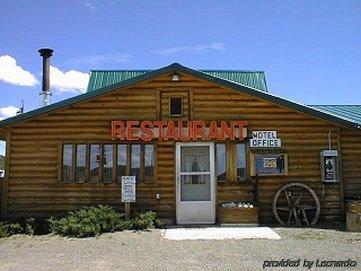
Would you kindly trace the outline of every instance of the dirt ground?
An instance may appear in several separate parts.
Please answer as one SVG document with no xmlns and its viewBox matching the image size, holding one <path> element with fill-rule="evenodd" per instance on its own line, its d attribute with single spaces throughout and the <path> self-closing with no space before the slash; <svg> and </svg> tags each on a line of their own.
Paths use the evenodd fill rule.
<svg viewBox="0 0 361 271">
<path fill-rule="evenodd" d="M 44 236 L 29 236 L 19 235 L 0 239 L 0 270 L 85 270 L 89 271 L 96 270 L 361 270 L 361 233 L 350 233 L 336 230 L 322 229 L 297 229 L 273 228 L 283 238 L 279 240 L 218 240 L 172 241 L 162 238 L 162 230 L 154 230 L 147 232 L 133 232 L 129 231 L 106 234 L 99 237 L 82 239 L 66 238 L 48 235 Z M 318 259 L 320 265 L 322 261 L 356 261 L 358 265 L 352 268 L 315 266 Z M 282 260 L 299 261 L 299 267 L 270 267 L 278 263 Z M 314 262 L 311 269 L 303 265 L 305 260 Z"/>
</svg>

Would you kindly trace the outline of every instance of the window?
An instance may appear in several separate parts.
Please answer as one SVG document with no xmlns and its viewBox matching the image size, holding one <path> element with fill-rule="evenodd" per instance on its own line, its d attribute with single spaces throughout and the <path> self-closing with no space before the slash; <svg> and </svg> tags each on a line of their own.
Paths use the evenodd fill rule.
<svg viewBox="0 0 361 271">
<path fill-rule="evenodd" d="M 80 145 L 76 145 L 76 165 L 75 178 L 75 182 L 85 182 L 86 180 L 86 145 L 82 144 Z"/>
<path fill-rule="evenodd" d="M 217 145 L 216 143 L 216 152 L 215 150 L 216 156 L 215 166 L 216 170 L 216 177 L 217 181 L 226 181 L 226 144 L 222 143 L 218 143 Z"/>
<path fill-rule="evenodd" d="M 149 144 L 150 145 L 145 145 L 144 150 L 144 180 L 145 182 L 149 182 L 152 181 L 154 169 L 154 146 Z"/>
<path fill-rule="evenodd" d="M 140 181 L 141 163 L 141 145 L 136 144 L 132 144 L 134 145 L 131 145 L 131 168 L 130 175 L 136 177 L 136 182 L 138 182 Z"/>
<path fill-rule="evenodd" d="M 72 173 L 72 165 L 73 149 L 73 145 L 68 144 L 64 144 L 63 146 L 63 150 L 62 169 L 62 173 L 63 179 L 62 177 L 63 182 L 70 182 L 73 180 L 71 179 Z"/>
<path fill-rule="evenodd" d="M 73 182 L 85 183 L 84 182 L 96 183 L 100 182 L 105 183 L 111 183 L 114 181 L 121 182 L 122 176 L 135 175 L 137 182 L 152 182 L 154 177 L 155 155 L 153 144 L 119 144 L 107 143 L 105 144 L 63 144 L 62 149 L 62 159 L 61 180 L 66 183 Z"/>
<path fill-rule="evenodd" d="M 113 145 L 111 144 L 105 144 L 104 147 L 104 155 L 103 162 L 104 160 L 103 167 L 103 182 L 107 182 L 108 183 L 112 182 L 113 178 Z"/>
<path fill-rule="evenodd" d="M 170 97 L 169 108 L 169 115 L 172 116 L 181 116 L 183 115 L 182 108 L 183 101 L 182 97 Z"/>
<path fill-rule="evenodd" d="M 117 181 L 120 182 L 121 182 L 122 178 L 122 176 L 127 176 L 127 145 L 123 144 L 119 144 L 117 147 Z"/>
<path fill-rule="evenodd" d="M 98 182 L 100 178 L 100 173 L 101 153 L 101 146 L 98 144 L 93 144 L 91 145 L 90 146 L 90 156 L 89 171 L 90 169 L 89 176 L 89 182 Z"/>
<path fill-rule="evenodd" d="M 247 169 L 246 164 L 247 159 L 246 144 L 242 143 L 243 144 L 240 143 L 236 144 L 236 155 L 237 181 L 245 181 L 246 179 L 246 175 Z"/>
<path fill-rule="evenodd" d="M 215 172 L 217 182 L 236 181 L 246 181 L 247 177 L 247 149 L 245 143 L 235 143 L 232 142 L 228 143 L 216 143 L 215 148 Z"/>
</svg>

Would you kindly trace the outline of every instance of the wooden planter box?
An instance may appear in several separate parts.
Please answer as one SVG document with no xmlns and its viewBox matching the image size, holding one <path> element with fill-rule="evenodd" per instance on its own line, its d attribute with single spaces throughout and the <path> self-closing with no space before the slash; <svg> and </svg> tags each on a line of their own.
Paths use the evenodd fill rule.
<svg viewBox="0 0 361 271">
<path fill-rule="evenodd" d="M 220 223 L 225 223 L 244 224 L 258 224 L 258 209 L 257 207 L 251 208 L 245 208 L 232 207 L 228 208 L 220 208 Z"/>
</svg>

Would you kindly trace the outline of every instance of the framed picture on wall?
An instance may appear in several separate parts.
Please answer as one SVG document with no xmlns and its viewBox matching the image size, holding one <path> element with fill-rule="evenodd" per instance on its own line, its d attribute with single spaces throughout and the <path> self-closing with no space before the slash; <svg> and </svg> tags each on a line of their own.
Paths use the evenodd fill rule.
<svg viewBox="0 0 361 271">
<path fill-rule="evenodd" d="M 263 176 L 288 175 L 288 155 L 285 151 L 280 151 L 264 150 L 259 152 L 250 152 L 250 163 L 251 167 L 250 170 L 251 176 Z"/>
</svg>

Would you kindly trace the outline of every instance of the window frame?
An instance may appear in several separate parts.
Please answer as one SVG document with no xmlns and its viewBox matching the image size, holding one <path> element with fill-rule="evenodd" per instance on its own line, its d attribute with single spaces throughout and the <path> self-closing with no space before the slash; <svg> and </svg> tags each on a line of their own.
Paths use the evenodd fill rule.
<svg viewBox="0 0 361 271">
<path fill-rule="evenodd" d="M 71 142 L 67 141 L 61 141 L 59 144 L 59 154 L 57 174 L 59 183 L 68 184 L 74 183 L 75 184 L 104 184 L 121 183 L 121 180 L 118 180 L 118 145 L 126 145 L 126 177 L 131 173 L 131 145 L 140 145 L 141 148 L 140 153 L 140 177 L 136 184 L 154 184 L 157 178 L 157 145 L 155 141 L 147 142 L 135 141 L 131 143 L 125 142 L 93 141 L 75 141 Z M 85 168 L 86 180 L 85 182 L 76 182 L 75 178 L 77 159 L 76 153 L 78 145 L 86 145 L 86 164 Z M 99 145 L 101 149 L 100 154 L 101 158 L 101 162 L 99 166 L 99 176 L 97 181 L 90 181 L 89 177 L 90 175 L 90 145 Z M 104 145 L 112 145 L 113 164 L 112 169 L 112 177 L 110 182 L 106 182 L 103 180 L 104 168 Z M 144 180 L 145 150 L 145 145 L 153 145 L 153 176 L 147 181 Z M 64 149 L 64 145 L 71 145 L 72 149 L 71 175 L 69 181 L 64 181 L 63 170 Z"/>
<path fill-rule="evenodd" d="M 242 183 L 247 182 L 248 179 L 250 175 L 249 172 L 249 146 L 247 142 L 245 141 L 231 141 L 227 140 L 229 141 L 215 141 L 215 154 L 214 158 L 216 164 L 217 160 L 217 150 L 216 145 L 219 144 L 225 144 L 226 158 L 226 176 L 225 180 L 215 180 L 219 183 L 233 182 Z M 245 147 L 245 163 L 246 161 L 245 170 L 245 178 L 243 179 L 238 179 L 237 172 L 237 144 L 243 144 Z M 215 178 L 217 178 L 217 173 L 215 170 Z"/>
<path fill-rule="evenodd" d="M 168 112 L 170 117 L 183 117 L 184 115 L 183 109 L 184 107 L 184 101 L 183 96 L 172 96 L 170 97 L 169 98 L 168 102 L 169 108 L 169 112 Z M 172 114 L 172 106 L 171 108 L 172 103 L 172 99 L 180 99 L 181 101 L 180 107 L 181 106 L 180 110 L 180 114 Z"/>
</svg>

